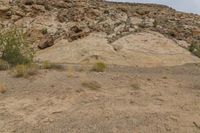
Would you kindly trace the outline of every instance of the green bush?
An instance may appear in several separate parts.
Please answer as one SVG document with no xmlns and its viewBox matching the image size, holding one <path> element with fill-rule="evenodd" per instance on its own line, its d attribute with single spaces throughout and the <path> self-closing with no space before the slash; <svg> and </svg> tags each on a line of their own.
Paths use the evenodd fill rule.
<svg viewBox="0 0 200 133">
<path fill-rule="evenodd" d="M 33 61 L 34 53 L 33 49 L 30 46 L 30 45 L 26 39 L 26 37 L 24 33 L 23 33 L 19 30 L 15 28 L 10 28 L 6 29 L 0 30 L 0 58 L 6 61 L 10 64 L 12 65 L 23 64 L 31 63 Z"/>
</svg>

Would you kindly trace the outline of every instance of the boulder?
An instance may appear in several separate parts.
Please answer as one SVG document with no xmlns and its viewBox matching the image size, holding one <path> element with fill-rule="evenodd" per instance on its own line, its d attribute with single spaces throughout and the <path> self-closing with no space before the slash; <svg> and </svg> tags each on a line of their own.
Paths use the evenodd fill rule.
<svg viewBox="0 0 200 133">
<path fill-rule="evenodd" d="M 0 18 L 5 18 L 9 19 L 11 17 L 12 13 L 9 6 L 1 6 L 0 4 Z"/>
<path fill-rule="evenodd" d="M 4 13 L 9 11 L 10 9 L 10 7 L 6 6 L 0 6 L 0 13 L 3 12 L 1 13 L 5 12 Z"/>
<path fill-rule="evenodd" d="M 50 35 L 46 35 L 45 37 L 41 39 L 38 45 L 39 50 L 40 49 L 44 49 L 50 47 L 54 45 L 54 37 Z"/>
<path fill-rule="evenodd" d="M 74 27 L 71 27 L 69 32 L 66 36 L 70 42 L 78 39 L 83 38 L 89 35 L 90 31 L 89 29 L 85 28 L 81 28 L 77 26 L 72 26 Z"/>
</svg>

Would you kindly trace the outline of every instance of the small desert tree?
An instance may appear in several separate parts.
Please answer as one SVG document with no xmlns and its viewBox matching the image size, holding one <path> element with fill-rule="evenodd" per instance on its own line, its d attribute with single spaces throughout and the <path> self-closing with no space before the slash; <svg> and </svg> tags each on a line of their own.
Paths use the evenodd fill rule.
<svg viewBox="0 0 200 133">
<path fill-rule="evenodd" d="M 0 30 L 0 58 L 6 61 L 10 64 L 12 65 L 23 64 L 31 63 L 33 59 L 34 55 L 34 51 L 33 50 L 28 42 L 24 33 L 18 29 L 14 27 L 15 28 L 11 27 L 13 28 L 7 28 Z"/>
</svg>

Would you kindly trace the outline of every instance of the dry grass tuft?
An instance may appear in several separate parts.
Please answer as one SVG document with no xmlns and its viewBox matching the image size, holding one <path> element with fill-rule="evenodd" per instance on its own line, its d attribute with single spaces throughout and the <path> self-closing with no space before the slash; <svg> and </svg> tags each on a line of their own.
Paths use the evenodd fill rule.
<svg viewBox="0 0 200 133">
<path fill-rule="evenodd" d="M 38 72 L 38 66 L 35 64 L 30 64 L 26 65 L 22 64 L 24 65 L 18 65 L 14 68 L 12 72 L 13 72 L 14 77 L 18 77 L 16 78 L 22 77 L 26 78 L 30 76 L 36 75 Z"/>
<path fill-rule="evenodd" d="M 82 85 L 83 86 L 92 90 L 99 90 L 97 89 L 101 88 L 101 86 L 98 82 L 94 81 L 90 81 L 88 82 L 83 82 Z"/>
<path fill-rule="evenodd" d="M 140 90 L 141 88 L 139 84 L 135 83 L 130 85 L 133 90 Z"/>
<path fill-rule="evenodd" d="M 43 69 L 47 69 L 60 70 L 64 70 L 65 69 L 64 66 L 60 65 L 61 64 L 51 63 L 47 61 L 45 61 L 44 63 L 43 61 L 42 68 Z"/>
<path fill-rule="evenodd" d="M 6 88 L 5 85 L 0 83 L 0 93 L 2 93 L 2 94 L 6 92 Z"/>
<path fill-rule="evenodd" d="M 0 71 L 9 69 L 9 65 L 8 62 L 4 61 L 5 60 L 0 59 Z"/>
<path fill-rule="evenodd" d="M 106 68 L 106 64 L 102 62 L 98 62 L 95 64 L 94 65 L 92 69 L 92 71 L 99 72 L 104 72 Z"/>
</svg>

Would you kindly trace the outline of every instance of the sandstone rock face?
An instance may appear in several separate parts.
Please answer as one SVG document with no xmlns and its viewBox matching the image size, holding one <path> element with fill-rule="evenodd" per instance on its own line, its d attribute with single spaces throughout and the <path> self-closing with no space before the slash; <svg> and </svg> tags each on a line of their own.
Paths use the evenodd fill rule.
<svg viewBox="0 0 200 133">
<path fill-rule="evenodd" d="M 181 65 L 186 63 L 190 63 L 199 62 L 200 60 L 185 49 L 179 46 L 173 41 L 156 32 L 151 32 L 147 33 L 143 32 L 141 33 L 131 34 L 121 38 L 110 44 L 106 41 L 105 34 L 92 34 L 82 39 L 76 41 L 70 42 L 64 39 L 56 42 L 54 46 L 45 50 L 41 51 L 37 53 L 37 60 L 43 61 L 47 60 L 58 63 L 93 63 L 97 61 L 102 61 L 108 64 L 123 65 L 130 66 L 147 67 L 166 66 Z"/>
</svg>

